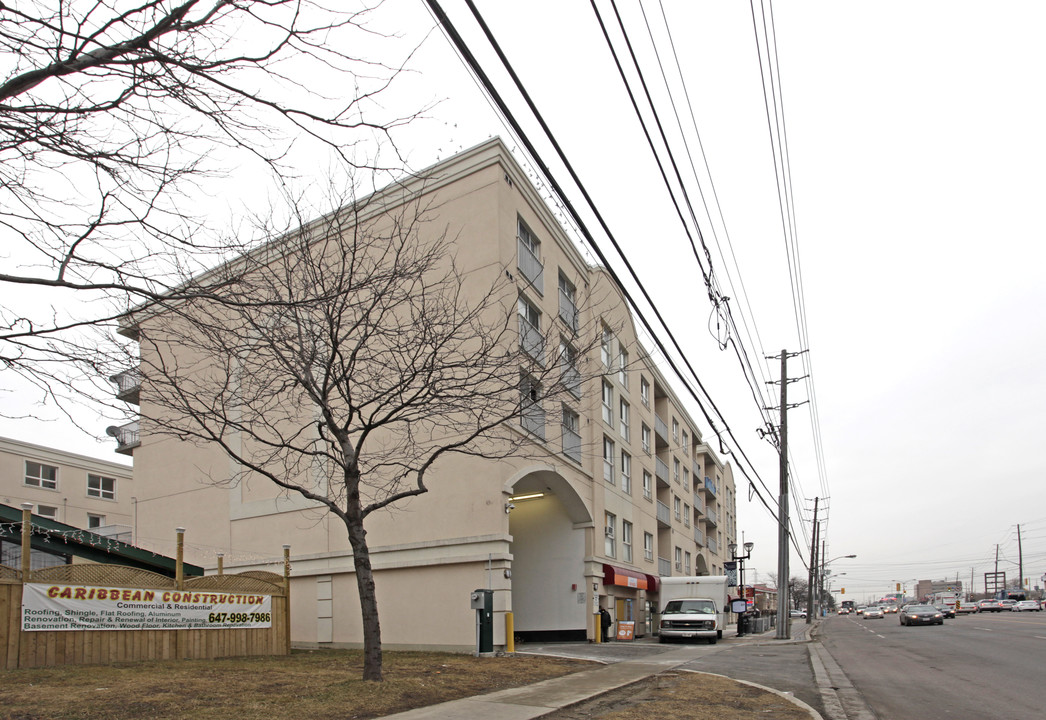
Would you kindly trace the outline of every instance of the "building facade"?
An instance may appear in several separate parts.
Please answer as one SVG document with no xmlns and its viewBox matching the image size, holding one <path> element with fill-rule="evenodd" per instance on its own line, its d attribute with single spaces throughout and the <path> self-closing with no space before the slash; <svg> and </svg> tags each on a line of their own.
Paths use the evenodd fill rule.
<svg viewBox="0 0 1046 720">
<path fill-rule="evenodd" d="M 32 514 L 132 544 L 134 532 L 134 503 L 133 474 L 130 466 L 71 453 L 56 449 L 0 437 L 0 503 L 17 508 L 27 502 L 33 504 Z"/>
<path fill-rule="evenodd" d="M 660 576 L 720 574 L 737 534 L 735 489 L 730 465 L 720 459 L 639 339 L 624 297 L 606 270 L 587 264 L 501 141 L 494 139 L 431 167 L 421 179 L 396 185 L 395 196 L 439 210 L 432 230 L 453 237 L 458 264 L 507 273 L 516 286 L 520 352 L 540 363 L 558 363 L 564 374 L 578 373 L 569 393 L 553 404 L 538 398 L 514 429 L 526 440 L 522 451 L 502 460 L 457 455 L 433 467 L 428 493 L 403 501 L 366 521 L 386 647 L 467 650 L 475 647 L 476 625 L 469 594 L 477 588 L 494 591 L 494 645 L 505 646 L 505 613 L 512 613 L 515 634 L 524 639 L 594 638 L 600 608 L 607 608 L 615 620 L 635 622 L 638 635 L 652 632 Z M 281 544 L 292 545 L 292 640 L 300 646 L 359 646 L 362 635 L 352 556 L 342 523 L 317 504 L 264 485 L 227 482 L 241 471 L 214 445 L 184 443 L 149 431 L 150 399 L 147 380 L 141 390 L 120 386 L 121 396 L 141 408 L 143 423 L 112 429 L 122 451 L 133 453 L 140 523 L 163 537 L 173 525 L 186 527 L 186 560 L 214 569 L 220 555 L 227 570 L 267 569 L 280 560 Z M 388 212 L 394 203 L 388 197 L 380 205 Z M 593 348 L 583 359 L 575 356 L 585 347 Z M 139 377 L 132 368 L 122 378 Z"/>
</svg>

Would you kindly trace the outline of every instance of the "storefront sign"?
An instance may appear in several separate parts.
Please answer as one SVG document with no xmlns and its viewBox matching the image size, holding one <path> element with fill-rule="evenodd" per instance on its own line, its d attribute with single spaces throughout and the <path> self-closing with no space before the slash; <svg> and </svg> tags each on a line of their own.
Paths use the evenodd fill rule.
<svg viewBox="0 0 1046 720">
<path fill-rule="evenodd" d="M 94 630 L 161 630 L 239 628 L 270 628 L 272 623 L 272 596 L 266 595 L 209 591 L 189 591 L 40 584 L 24 584 L 23 588 L 22 611 L 22 629 L 27 631 Z"/>
<path fill-rule="evenodd" d="M 635 621 L 619 621 L 617 631 L 617 640 L 626 640 L 630 641 L 634 639 Z"/>
</svg>

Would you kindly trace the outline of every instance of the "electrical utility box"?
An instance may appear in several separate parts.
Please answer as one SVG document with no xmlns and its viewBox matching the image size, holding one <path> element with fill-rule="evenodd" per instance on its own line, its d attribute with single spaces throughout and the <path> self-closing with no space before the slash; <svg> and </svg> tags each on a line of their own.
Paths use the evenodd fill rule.
<svg viewBox="0 0 1046 720">
<path fill-rule="evenodd" d="M 470 604 L 471 608 L 476 610 L 477 636 L 477 654 L 493 652 L 493 591 L 488 589 L 477 589 L 471 593 Z"/>
</svg>

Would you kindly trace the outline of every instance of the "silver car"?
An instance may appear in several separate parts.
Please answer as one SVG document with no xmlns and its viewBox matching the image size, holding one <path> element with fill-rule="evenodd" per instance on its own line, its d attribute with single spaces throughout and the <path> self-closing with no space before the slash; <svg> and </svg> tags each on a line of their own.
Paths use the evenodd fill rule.
<svg viewBox="0 0 1046 720">
<path fill-rule="evenodd" d="M 872 606 L 865 609 L 862 616 L 866 619 L 882 619 L 886 616 L 883 608 L 876 606 Z"/>
</svg>

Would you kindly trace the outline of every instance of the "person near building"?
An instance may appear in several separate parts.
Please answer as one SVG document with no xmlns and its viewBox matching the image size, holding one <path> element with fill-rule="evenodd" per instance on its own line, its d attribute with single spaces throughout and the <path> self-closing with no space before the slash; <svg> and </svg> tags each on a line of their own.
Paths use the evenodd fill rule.
<svg viewBox="0 0 1046 720">
<path fill-rule="evenodd" d="M 601 639 L 605 642 L 610 639 L 610 629 L 612 625 L 612 619 L 610 614 L 606 608 L 600 608 Z"/>
</svg>

